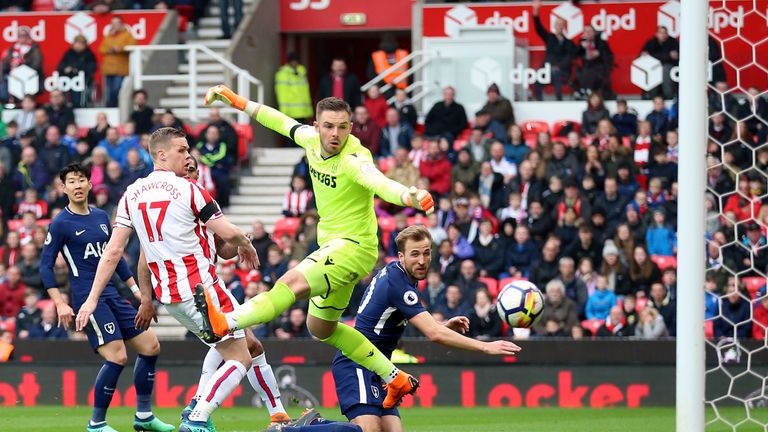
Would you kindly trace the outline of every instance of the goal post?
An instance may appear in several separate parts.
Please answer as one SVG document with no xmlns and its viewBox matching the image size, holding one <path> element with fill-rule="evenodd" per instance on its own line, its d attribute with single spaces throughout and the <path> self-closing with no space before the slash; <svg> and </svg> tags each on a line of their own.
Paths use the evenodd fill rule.
<svg viewBox="0 0 768 432">
<path fill-rule="evenodd" d="M 704 298 L 703 291 L 705 271 L 705 229 L 704 202 L 706 186 L 705 174 L 706 170 L 705 153 L 707 138 L 707 82 L 708 60 L 707 54 L 708 38 L 707 16 L 710 2 L 706 0 L 682 0 L 680 8 L 681 14 L 679 77 L 679 139 L 680 143 L 678 183 L 679 187 L 678 234 L 678 281 L 676 364 L 676 432 L 703 432 L 705 425 L 705 365 Z"/>
</svg>

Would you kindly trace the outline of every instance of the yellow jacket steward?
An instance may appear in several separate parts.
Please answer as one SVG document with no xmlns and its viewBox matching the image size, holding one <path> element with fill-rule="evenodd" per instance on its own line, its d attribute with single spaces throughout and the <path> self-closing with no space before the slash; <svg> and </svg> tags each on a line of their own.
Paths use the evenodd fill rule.
<svg viewBox="0 0 768 432">
<path fill-rule="evenodd" d="M 286 64 L 279 68 L 275 75 L 275 91 L 278 104 L 279 110 L 288 116 L 294 119 L 300 119 L 311 118 L 313 115 L 313 110 L 306 68 L 302 65 L 297 65 L 296 69 Z"/>
<path fill-rule="evenodd" d="M 408 54 L 408 51 L 403 49 L 397 49 L 395 52 L 395 63 L 390 64 L 387 59 L 387 53 L 383 50 L 379 50 L 372 53 L 372 58 L 375 69 L 377 75 L 389 68 L 394 64 L 399 62 L 405 58 Z M 383 79 L 386 83 L 390 84 L 407 70 L 407 65 L 403 65 L 383 77 Z M 396 84 L 397 88 L 405 89 L 407 86 L 407 80 L 403 80 Z"/>
</svg>

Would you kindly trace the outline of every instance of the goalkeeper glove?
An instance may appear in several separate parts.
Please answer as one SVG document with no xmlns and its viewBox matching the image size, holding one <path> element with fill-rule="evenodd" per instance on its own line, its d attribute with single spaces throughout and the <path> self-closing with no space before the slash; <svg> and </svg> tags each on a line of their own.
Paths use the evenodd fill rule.
<svg viewBox="0 0 768 432">
<path fill-rule="evenodd" d="M 422 211 L 426 212 L 427 215 L 431 214 L 434 210 L 434 201 L 432 195 L 427 191 L 418 189 L 413 186 L 409 190 L 405 203 L 409 206 Z"/>
<path fill-rule="evenodd" d="M 234 92 L 224 85 L 218 85 L 208 89 L 203 103 L 207 106 L 211 105 L 215 101 L 220 101 L 239 110 L 244 110 L 248 102 L 248 100 Z"/>
</svg>

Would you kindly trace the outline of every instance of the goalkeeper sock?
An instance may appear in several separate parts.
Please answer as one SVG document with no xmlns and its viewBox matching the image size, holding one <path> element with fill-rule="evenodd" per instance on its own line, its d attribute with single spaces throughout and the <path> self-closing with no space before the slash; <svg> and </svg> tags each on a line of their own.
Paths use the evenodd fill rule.
<svg viewBox="0 0 768 432">
<path fill-rule="evenodd" d="M 399 369 L 393 365 L 391 361 L 384 356 L 367 338 L 358 331 L 351 327 L 342 323 L 338 323 L 336 328 L 331 336 L 325 339 L 321 339 L 322 342 L 335 346 L 347 357 L 357 363 L 380 376 L 385 383 L 389 383 L 397 376 Z"/>
<path fill-rule="evenodd" d="M 262 293 L 240 306 L 235 311 L 226 314 L 227 322 L 230 329 L 243 329 L 258 324 L 269 322 L 278 316 L 296 301 L 296 296 L 285 283 L 279 282 L 269 291 Z"/>
<path fill-rule="evenodd" d="M 92 425 L 100 424 L 105 421 L 107 410 L 110 404 L 120 375 L 125 366 L 109 361 L 105 361 L 95 380 L 94 387 L 94 393 L 93 412 L 91 420 Z"/>
</svg>

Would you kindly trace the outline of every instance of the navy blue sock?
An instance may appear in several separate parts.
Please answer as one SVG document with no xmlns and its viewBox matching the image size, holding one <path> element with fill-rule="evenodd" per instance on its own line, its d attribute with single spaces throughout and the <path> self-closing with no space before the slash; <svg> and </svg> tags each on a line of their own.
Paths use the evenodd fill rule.
<svg viewBox="0 0 768 432">
<path fill-rule="evenodd" d="M 148 413 L 152 411 L 151 404 L 151 400 L 155 377 L 155 366 L 158 356 L 146 356 L 139 354 L 136 361 L 133 374 L 137 400 L 137 413 Z"/>
<path fill-rule="evenodd" d="M 337 422 L 328 420 L 324 420 L 322 423 L 299 427 L 283 427 L 282 432 L 362 432 L 362 430 L 359 426 L 345 422 Z"/>
<path fill-rule="evenodd" d="M 104 422 L 106 417 L 106 412 L 112 399 L 113 394 L 115 390 L 118 379 L 123 369 L 123 366 L 106 360 L 95 380 L 94 387 L 94 404 L 91 422 L 95 424 Z"/>
</svg>

